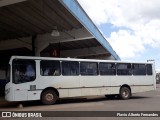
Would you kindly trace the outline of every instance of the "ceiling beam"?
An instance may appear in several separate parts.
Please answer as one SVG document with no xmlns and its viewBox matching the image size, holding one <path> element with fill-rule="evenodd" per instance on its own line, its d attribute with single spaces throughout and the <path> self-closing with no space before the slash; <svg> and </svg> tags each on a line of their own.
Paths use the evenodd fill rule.
<svg viewBox="0 0 160 120">
<path fill-rule="evenodd" d="M 96 47 L 84 48 L 71 50 L 67 50 L 61 51 L 61 56 L 75 57 L 82 56 L 94 55 L 99 54 L 104 54 L 108 53 L 102 46 L 98 46 Z"/>
<path fill-rule="evenodd" d="M 1 7 L 13 4 L 25 1 L 27 0 L 1 0 L 0 3 L 0 7 Z"/>
</svg>

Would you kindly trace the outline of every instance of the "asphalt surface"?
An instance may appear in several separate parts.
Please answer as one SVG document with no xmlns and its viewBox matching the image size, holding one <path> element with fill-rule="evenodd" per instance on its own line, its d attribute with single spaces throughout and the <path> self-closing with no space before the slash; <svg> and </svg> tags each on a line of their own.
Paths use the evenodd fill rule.
<svg viewBox="0 0 160 120">
<path fill-rule="evenodd" d="M 131 111 L 129 112 L 136 111 L 160 111 L 160 85 L 157 85 L 157 87 L 156 91 L 152 91 L 134 94 L 133 95 L 131 99 L 127 100 L 121 100 L 116 98 L 108 99 L 106 97 L 102 96 L 95 96 L 84 98 L 78 98 L 62 99 L 58 101 L 55 105 L 42 105 L 41 102 L 37 101 L 26 102 L 14 103 L 6 103 L 1 102 L 0 105 L 0 111 L 36 111 L 34 112 L 40 111 L 82 111 L 82 112 L 87 111 Z M 60 120 L 85 119 L 90 120 L 90 119 L 95 120 L 99 119 L 120 120 L 129 120 L 127 119 L 136 120 L 138 119 L 142 120 L 146 120 L 151 119 L 156 120 L 160 120 L 160 117 L 48 117 L 45 117 L 41 118 L 35 118 L 33 119 L 36 120 L 51 120 L 55 119 Z M 11 120 L 18 119 L 22 119 L 31 120 L 34 118 L 10 118 Z M 8 120 L 9 118 L 0 118 L 0 119 L 4 119 Z M 23 104 L 23 107 L 20 105 L 19 104 Z M 63 115 L 64 112 L 62 114 Z"/>
</svg>

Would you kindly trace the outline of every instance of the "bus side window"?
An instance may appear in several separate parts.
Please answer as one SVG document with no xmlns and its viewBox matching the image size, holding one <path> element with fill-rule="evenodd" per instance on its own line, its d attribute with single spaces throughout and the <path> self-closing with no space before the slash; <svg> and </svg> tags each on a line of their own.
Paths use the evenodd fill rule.
<svg viewBox="0 0 160 120">
<path fill-rule="evenodd" d="M 146 65 L 144 64 L 134 64 L 132 65 L 133 69 L 133 75 L 146 75 Z"/>
<path fill-rule="evenodd" d="M 59 76 L 61 74 L 60 63 L 59 61 L 49 60 L 42 60 L 40 63 L 41 75 L 44 76 Z"/>
<path fill-rule="evenodd" d="M 98 75 L 98 64 L 97 63 L 89 62 L 81 62 L 80 67 L 80 71 L 81 75 Z"/>
<path fill-rule="evenodd" d="M 152 75 L 153 74 L 152 71 L 152 65 L 151 64 L 147 64 L 146 67 L 147 71 L 147 75 Z"/>
<path fill-rule="evenodd" d="M 74 76 L 79 75 L 79 62 L 73 61 L 63 61 L 62 64 L 62 75 L 69 76 Z"/>
<path fill-rule="evenodd" d="M 115 63 L 99 63 L 100 76 L 101 75 L 116 75 L 116 68 Z"/>
<path fill-rule="evenodd" d="M 130 63 L 117 63 L 117 75 L 132 75 L 132 68 Z"/>
</svg>

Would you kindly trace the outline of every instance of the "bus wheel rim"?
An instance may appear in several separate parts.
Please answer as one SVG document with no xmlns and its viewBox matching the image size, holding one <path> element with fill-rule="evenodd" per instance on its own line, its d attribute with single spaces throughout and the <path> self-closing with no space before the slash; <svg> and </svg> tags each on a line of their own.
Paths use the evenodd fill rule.
<svg viewBox="0 0 160 120">
<path fill-rule="evenodd" d="M 53 94 L 49 93 L 48 94 L 47 93 L 45 97 L 47 101 L 53 101 L 54 97 Z"/>
<path fill-rule="evenodd" d="M 124 90 L 122 94 L 123 94 L 124 97 L 128 97 L 129 93 L 127 90 Z"/>
</svg>

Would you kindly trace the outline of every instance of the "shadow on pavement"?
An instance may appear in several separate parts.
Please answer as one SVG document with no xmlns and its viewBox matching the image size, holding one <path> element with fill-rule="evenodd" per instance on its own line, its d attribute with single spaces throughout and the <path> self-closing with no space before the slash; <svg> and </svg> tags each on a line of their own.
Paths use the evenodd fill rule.
<svg viewBox="0 0 160 120">
<path fill-rule="evenodd" d="M 141 96 L 134 96 L 129 99 L 147 99 L 151 97 Z"/>
<path fill-rule="evenodd" d="M 84 98 L 73 98 L 61 99 L 57 101 L 56 105 L 66 104 L 75 103 L 82 103 L 93 102 L 108 101 L 113 100 L 111 101 L 116 100 L 122 100 L 116 97 L 107 98 L 102 96 L 100 97 Z M 21 104 L 25 107 L 34 106 L 39 106 L 44 105 L 40 102 L 42 101 L 27 101 L 25 102 L 7 102 L 4 104 L 0 104 L 0 108 L 14 108 L 18 106 L 20 104 Z M 150 97 L 138 96 L 134 96 L 129 99 L 145 99 Z"/>
</svg>

